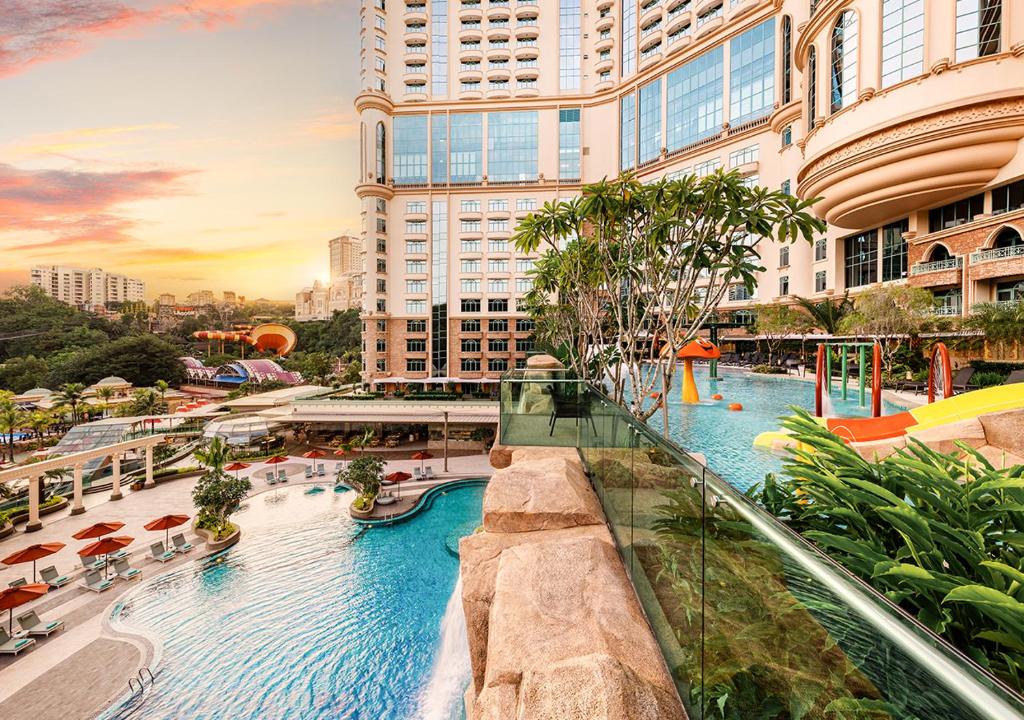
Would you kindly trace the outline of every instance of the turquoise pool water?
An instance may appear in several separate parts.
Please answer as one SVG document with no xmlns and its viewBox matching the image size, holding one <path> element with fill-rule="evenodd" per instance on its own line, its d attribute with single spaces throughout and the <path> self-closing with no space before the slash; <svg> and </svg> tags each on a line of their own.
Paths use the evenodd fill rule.
<svg viewBox="0 0 1024 720">
<path fill-rule="evenodd" d="M 241 544 L 212 560 L 189 564 L 134 592 L 120 612 L 120 622 L 156 635 L 164 642 L 155 682 L 137 705 L 126 705 L 108 712 L 106 718 L 267 720 L 271 718 L 369 720 L 445 720 L 460 717 L 461 693 L 468 681 L 468 658 L 458 651 L 443 659 L 446 687 L 435 688 L 435 659 L 446 650 L 440 644 L 442 619 L 456 583 L 459 562 L 446 547 L 453 534 L 469 535 L 480 522 L 483 484 L 457 487 L 436 496 L 431 507 L 403 524 L 366 529 L 353 523 L 347 514 L 351 493 L 306 494 L 300 486 L 254 496 L 237 516 L 246 531 Z"/>
<path fill-rule="evenodd" d="M 707 366 L 695 368 L 695 377 L 702 402 L 698 405 L 684 405 L 681 401 L 681 372 L 675 376 L 669 400 L 669 426 L 672 440 L 688 451 L 703 453 L 711 469 L 742 491 L 763 480 L 766 473 L 779 471 L 782 466 L 782 457 L 753 447 L 754 438 L 763 431 L 780 429 L 780 418 L 790 414 L 789 407 L 795 405 L 814 411 L 814 383 L 794 378 L 750 374 L 743 371 L 720 368 L 718 381 L 711 380 Z M 867 394 L 867 407 L 859 407 L 856 383 L 850 382 L 847 402 L 841 400 L 840 388 L 834 386 L 831 397 L 837 416 L 870 416 L 870 389 Z M 659 434 L 664 424 L 660 411 L 648 422 Z M 883 401 L 883 414 L 890 414 L 901 409 Z M 744 410 L 740 412 L 728 411 L 727 405 L 734 402 L 742 403 Z M 716 393 L 723 395 L 723 401 L 712 401 L 710 396 Z"/>
</svg>

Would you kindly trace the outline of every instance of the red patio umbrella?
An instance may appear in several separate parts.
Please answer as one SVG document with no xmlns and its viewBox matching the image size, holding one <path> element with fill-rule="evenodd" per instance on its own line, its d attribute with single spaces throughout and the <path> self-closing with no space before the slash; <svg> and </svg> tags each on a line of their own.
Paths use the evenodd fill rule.
<svg viewBox="0 0 1024 720">
<path fill-rule="evenodd" d="M 165 530 L 165 546 L 169 546 L 169 529 L 173 527 L 177 527 L 187 522 L 191 518 L 187 515 L 180 515 L 170 514 L 155 519 L 144 525 L 144 528 L 149 531 Z"/>
<path fill-rule="evenodd" d="M 266 464 L 271 464 L 271 465 L 283 463 L 288 461 L 288 457 L 281 455 L 275 455 L 266 460 Z"/>
<path fill-rule="evenodd" d="M 35 544 L 13 553 L 0 561 L 7 565 L 13 565 L 31 561 L 33 564 L 33 582 L 36 582 L 36 561 L 57 552 L 65 547 L 65 543 L 55 542 L 56 543 Z"/>
<path fill-rule="evenodd" d="M 314 448 L 302 454 L 303 458 L 315 459 L 324 457 L 328 454 L 326 452 L 317 448 Z"/>
<path fill-rule="evenodd" d="M 73 534 L 72 537 L 76 539 L 91 539 L 101 537 L 117 531 L 124 527 L 124 523 L 120 522 L 103 522 L 96 523 Z"/>
<path fill-rule="evenodd" d="M 251 466 L 250 464 L 236 461 L 232 463 L 224 468 L 227 471 L 232 471 L 236 473 L 236 480 L 238 477 L 238 472 Z"/>
<path fill-rule="evenodd" d="M 434 457 L 430 452 L 424 451 L 418 451 L 412 455 L 412 459 L 421 461 L 421 475 L 424 471 L 423 462 L 424 460 L 433 458 Z"/>
<path fill-rule="evenodd" d="M 9 612 L 9 626 L 8 633 L 13 635 L 13 609 L 28 602 L 44 595 L 49 591 L 49 585 L 44 583 L 28 584 L 12 588 L 8 588 L 0 591 L 0 611 L 6 608 Z"/>
<path fill-rule="evenodd" d="M 94 557 L 99 555 L 103 555 L 105 560 L 104 571 L 105 578 L 107 573 L 108 555 L 127 546 L 133 542 L 134 538 L 126 536 L 113 536 L 115 537 L 104 538 L 88 545 L 77 553 L 84 557 Z"/>
<path fill-rule="evenodd" d="M 404 481 L 411 479 L 412 475 L 404 471 L 397 471 L 389 474 L 385 477 L 389 481 L 398 484 Z M 399 484 L 398 497 L 400 498 L 400 486 Z"/>
</svg>

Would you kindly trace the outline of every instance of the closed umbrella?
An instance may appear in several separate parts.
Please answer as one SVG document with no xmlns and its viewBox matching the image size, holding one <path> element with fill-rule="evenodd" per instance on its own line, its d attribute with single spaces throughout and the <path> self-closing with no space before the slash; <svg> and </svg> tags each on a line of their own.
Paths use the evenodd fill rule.
<svg viewBox="0 0 1024 720">
<path fill-rule="evenodd" d="M 432 454 L 426 451 L 418 451 L 412 455 L 412 459 L 421 461 L 421 475 L 424 471 L 423 461 L 434 457 Z"/>
<path fill-rule="evenodd" d="M 44 583 L 28 584 L 12 588 L 8 588 L 0 591 L 0 611 L 6 608 L 9 612 L 9 625 L 8 634 L 13 634 L 13 609 L 28 602 L 44 595 L 49 591 L 49 585 Z"/>
<path fill-rule="evenodd" d="M 155 519 L 144 525 L 145 529 L 151 531 L 165 530 L 165 546 L 169 548 L 169 529 L 173 527 L 177 527 L 185 523 L 190 519 L 188 515 L 178 515 L 170 514 Z"/>
<path fill-rule="evenodd" d="M 98 538 L 112 533 L 124 527 L 124 523 L 120 522 L 104 522 L 97 523 L 81 530 L 71 536 L 76 539 L 89 539 Z"/>
<path fill-rule="evenodd" d="M 36 561 L 53 554 L 64 548 L 66 544 L 58 542 L 53 543 L 35 544 L 18 551 L 0 560 L 3 564 L 12 565 L 31 561 L 33 564 L 33 582 L 36 582 Z"/>
<path fill-rule="evenodd" d="M 115 537 L 103 538 L 88 545 L 77 553 L 84 557 L 94 557 L 100 555 L 104 555 L 104 576 L 106 577 L 108 568 L 109 554 L 124 548 L 133 542 L 134 538 L 126 536 L 113 536 Z"/>
</svg>

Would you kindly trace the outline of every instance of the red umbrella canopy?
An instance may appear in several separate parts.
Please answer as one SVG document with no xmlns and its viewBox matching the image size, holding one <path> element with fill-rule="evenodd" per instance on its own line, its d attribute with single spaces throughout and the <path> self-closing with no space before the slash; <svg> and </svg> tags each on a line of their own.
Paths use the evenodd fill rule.
<svg viewBox="0 0 1024 720">
<path fill-rule="evenodd" d="M 49 591 L 49 585 L 42 583 L 37 584 L 28 584 L 12 588 L 8 588 L 0 591 L 0 611 L 12 609 L 44 595 Z"/>
<path fill-rule="evenodd" d="M 397 471 L 391 473 L 386 476 L 386 480 L 393 482 L 400 482 L 411 479 L 412 475 L 409 473 L 402 471 Z"/>
<path fill-rule="evenodd" d="M 424 451 L 418 451 L 412 455 L 412 459 L 417 460 L 423 460 L 430 459 L 434 457 L 430 452 Z"/>
<path fill-rule="evenodd" d="M 92 557 L 100 555 L 107 555 L 125 547 L 133 542 L 134 538 L 126 536 L 113 536 L 115 537 L 104 538 L 88 545 L 77 553 L 84 557 Z"/>
<path fill-rule="evenodd" d="M 334 451 L 334 455 L 339 456 L 344 456 L 348 454 L 349 452 L 346 448 L 342 447 L 340 447 Z"/>
<path fill-rule="evenodd" d="M 280 455 L 275 455 L 264 462 L 271 465 L 287 462 L 288 458 L 284 456 Z"/>
<path fill-rule="evenodd" d="M 313 459 L 325 457 L 327 453 L 322 450 L 315 448 L 306 452 L 301 455 L 305 458 Z"/>
<path fill-rule="evenodd" d="M 186 523 L 191 517 L 187 515 L 178 515 L 170 514 L 155 519 L 144 525 L 145 529 L 151 531 L 166 530 Z"/>
<path fill-rule="evenodd" d="M 236 472 L 250 467 L 250 464 L 242 462 L 234 462 L 224 468 L 227 471 L 232 471 Z"/>
<path fill-rule="evenodd" d="M 13 553 L 0 561 L 7 565 L 12 565 L 27 562 L 32 562 L 41 559 L 59 551 L 65 547 L 65 543 L 55 542 L 56 543 L 37 544 L 29 546 Z"/>
<path fill-rule="evenodd" d="M 124 527 L 124 523 L 120 522 L 104 522 L 102 523 L 97 523 L 81 530 L 71 536 L 76 539 L 87 539 L 98 538 L 117 531 Z"/>
</svg>

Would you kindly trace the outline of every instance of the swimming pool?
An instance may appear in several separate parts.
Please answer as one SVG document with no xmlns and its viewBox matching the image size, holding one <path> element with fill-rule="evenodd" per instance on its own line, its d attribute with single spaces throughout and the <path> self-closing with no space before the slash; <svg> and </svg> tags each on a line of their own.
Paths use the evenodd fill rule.
<svg viewBox="0 0 1024 720">
<path fill-rule="evenodd" d="M 720 381 L 710 380 L 708 367 L 696 367 L 694 373 L 701 399 L 699 405 L 684 405 L 681 401 L 681 373 L 677 373 L 669 399 L 669 423 L 671 439 L 686 450 L 705 454 L 709 467 L 737 488 L 744 490 L 763 480 L 765 473 L 781 471 L 782 458 L 766 451 L 753 448 L 753 441 L 759 433 L 780 428 L 780 418 L 790 414 L 789 407 L 795 405 L 814 410 L 814 383 L 794 378 L 754 374 L 735 369 L 719 368 Z M 867 407 L 859 408 L 856 382 L 850 382 L 847 401 L 842 402 L 839 388 L 834 385 L 831 397 L 837 415 L 847 416 L 870 415 L 870 389 L 867 394 Z M 663 421 L 660 411 L 648 423 L 658 432 L 662 431 Z M 902 409 L 883 401 L 883 414 L 891 414 Z M 744 410 L 739 412 L 728 411 L 727 405 L 734 402 L 742 403 Z M 722 402 L 709 400 L 716 392 L 724 396 Z"/>
<path fill-rule="evenodd" d="M 104 718 L 137 717 L 152 720 L 215 718 L 250 720 L 272 718 L 368 720 L 448 720 L 461 717 L 461 696 L 469 678 L 468 654 L 463 648 L 447 649 L 439 644 L 443 616 L 456 583 L 459 562 L 446 547 L 452 533 L 469 534 L 480 523 L 483 483 L 459 486 L 437 494 L 430 509 L 401 524 L 368 528 L 354 524 L 347 513 L 352 493 L 305 494 L 300 486 L 254 496 L 237 516 L 246 532 L 242 543 L 217 557 L 176 570 L 135 591 L 117 613 L 119 621 L 160 637 L 164 646 L 155 682 L 137 707 L 125 706 L 108 711 Z M 436 657 L 447 652 L 439 685 L 432 685 Z"/>
</svg>

